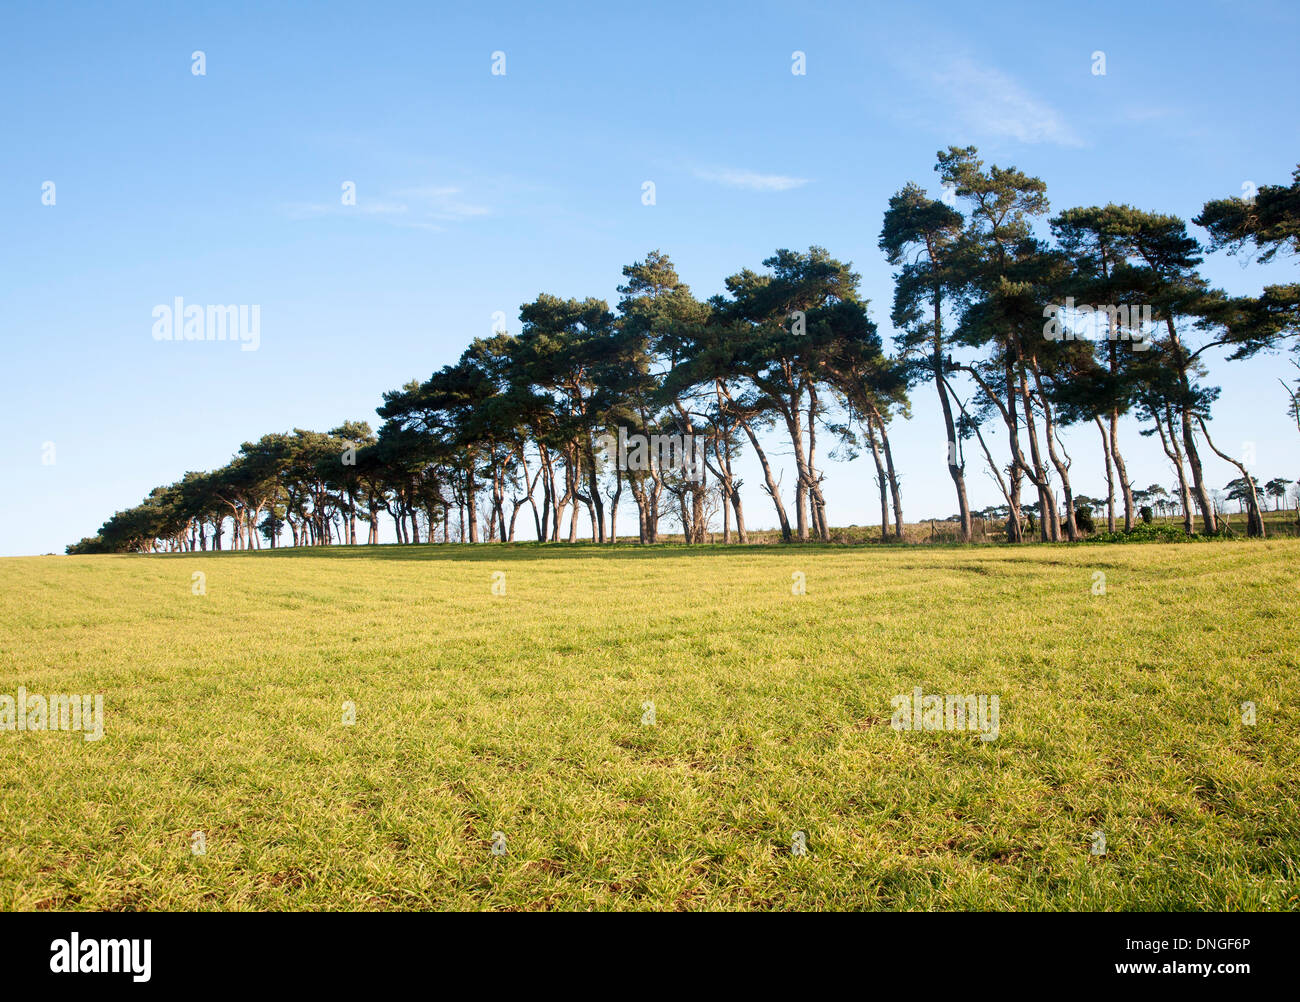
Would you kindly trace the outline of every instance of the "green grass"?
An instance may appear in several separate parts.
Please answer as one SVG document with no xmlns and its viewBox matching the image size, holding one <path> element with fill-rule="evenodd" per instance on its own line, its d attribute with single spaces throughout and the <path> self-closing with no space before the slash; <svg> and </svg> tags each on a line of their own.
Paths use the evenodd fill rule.
<svg viewBox="0 0 1300 1002">
<path fill-rule="evenodd" d="M 0 731 L 0 907 L 7 909 L 1295 909 L 1300 901 L 1300 584 L 1300 540 L 1147 546 L 650 548 L 422 546 L 134 557 L 0 559 L 0 693 L 104 693 L 106 736 L 96 743 L 71 733 Z M 926 693 L 999 694 L 1001 736 L 892 730 L 890 698 L 920 685 Z M 191 595 L 191 572 L 205 573 L 207 596 Z M 806 832 L 808 855 L 791 854 L 793 832 Z M 806 574 L 807 594 L 791 595 L 793 571 Z M 191 832 L 205 832 L 206 855 L 191 853 Z M 496 570 L 506 572 L 507 595 L 490 593 Z M 1241 723 L 1242 702 L 1256 703 L 1257 724 Z M 343 701 L 356 702 L 356 724 L 342 725 Z M 1106 855 L 1090 854 L 1094 831 L 1105 833 Z M 1106 574 L 1106 595 L 1091 594 L 1094 571 Z M 505 833 L 507 854 L 492 855 L 493 832 Z M 646 700 L 655 702 L 656 723 L 641 723 Z"/>
</svg>

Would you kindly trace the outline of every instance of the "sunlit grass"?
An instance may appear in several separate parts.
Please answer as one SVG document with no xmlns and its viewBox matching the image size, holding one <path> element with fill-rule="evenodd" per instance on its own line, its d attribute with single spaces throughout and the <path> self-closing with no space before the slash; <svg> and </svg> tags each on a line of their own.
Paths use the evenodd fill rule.
<svg viewBox="0 0 1300 1002">
<path fill-rule="evenodd" d="M 139 557 L 0 559 L 0 693 L 104 693 L 106 737 L 0 731 L 0 907 L 127 909 L 637 908 L 652 909 L 1294 909 L 1300 901 L 1300 623 L 1300 540 L 1189 545 L 977 547 L 385 547 Z M 920 685 L 926 693 L 998 694 L 1001 735 L 892 730 L 890 698 Z M 506 595 L 492 595 L 492 572 L 505 571 Z M 808 855 L 791 853 L 794 832 L 805 832 Z M 206 596 L 192 595 L 192 572 L 205 574 Z M 1256 704 L 1257 724 L 1241 723 L 1244 701 Z M 806 595 L 791 594 L 794 571 L 806 575 Z M 192 832 L 204 832 L 206 855 L 192 853 Z M 1106 595 L 1093 596 L 1094 571 L 1105 573 Z M 356 703 L 356 724 L 343 725 L 344 701 Z M 493 832 L 504 834 L 506 855 L 492 855 Z M 1102 831 L 1107 854 L 1089 852 Z"/>
</svg>

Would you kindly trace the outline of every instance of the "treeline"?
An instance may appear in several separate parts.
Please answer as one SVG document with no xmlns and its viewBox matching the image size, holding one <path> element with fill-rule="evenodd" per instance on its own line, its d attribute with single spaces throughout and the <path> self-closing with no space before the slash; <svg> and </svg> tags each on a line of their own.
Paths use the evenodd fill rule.
<svg viewBox="0 0 1300 1002">
<path fill-rule="evenodd" d="M 514 540 L 522 513 L 539 540 L 577 540 L 583 512 L 596 542 L 614 541 L 625 491 L 636 505 L 638 540 L 653 544 L 671 520 L 689 542 L 703 542 L 721 513 L 724 541 L 748 541 L 737 459 L 752 451 L 783 540 L 830 539 L 821 456 L 871 454 L 880 491 L 882 535 L 903 538 L 903 504 L 889 430 L 912 412 L 913 394 L 939 400 L 961 539 L 972 539 L 972 514 L 967 496 L 968 454 L 985 464 L 1002 495 L 1007 541 L 1080 539 L 1080 510 L 1103 501 L 1075 497 L 1061 431 L 1070 426 L 1094 425 L 1105 463 L 1107 527 L 1133 529 L 1147 492 L 1134 490 L 1118 432 L 1120 417 L 1134 417 L 1142 435 L 1157 436 L 1177 478 L 1176 500 L 1186 533 L 1219 531 L 1218 513 L 1203 471 L 1204 448 L 1236 467 L 1249 534 L 1263 535 L 1260 493 L 1244 462 L 1213 442 L 1207 425 L 1219 389 L 1206 383 L 1208 353 L 1220 349 L 1233 361 L 1291 344 L 1300 329 L 1300 285 L 1267 286 L 1256 297 L 1230 297 L 1199 275 L 1204 249 L 1179 218 L 1120 205 L 1074 208 L 1050 217 L 1045 184 L 1015 169 L 983 164 L 973 147 L 951 148 L 937 156 L 942 198 L 910 183 L 890 199 L 878 243 L 894 270 L 893 345 L 887 350 L 859 292 L 859 274 L 821 248 L 782 251 L 725 279 L 726 293 L 699 300 L 658 250 L 624 269 L 618 304 L 543 295 L 520 308 L 521 332 L 475 339 L 456 363 L 384 395 L 377 434 L 366 422 L 349 422 L 324 434 L 297 429 L 244 443 L 228 466 L 159 488 L 67 552 L 223 549 L 228 523 L 230 549 L 278 545 L 287 527 L 295 546 L 337 543 L 378 542 L 381 518 L 390 518 L 399 542 Z M 1300 166 L 1288 186 L 1262 186 L 1253 198 L 1210 200 L 1194 221 L 1210 234 L 1209 249 L 1252 253 L 1261 261 L 1300 250 Z M 701 437 L 704 469 L 689 473 L 663 461 L 632 469 L 600 443 L 624 435 Z M 764 445 L 773 435 L 790 449 L 795 475 L 790 499 Z M 985 430 L 991 424 L 1004 430 L 999 449 Z M 1034 231 L 1047 217 L 1051 240 Z M 1300 430 L 1296 396 L 1290 411 Z"/>
</svg>

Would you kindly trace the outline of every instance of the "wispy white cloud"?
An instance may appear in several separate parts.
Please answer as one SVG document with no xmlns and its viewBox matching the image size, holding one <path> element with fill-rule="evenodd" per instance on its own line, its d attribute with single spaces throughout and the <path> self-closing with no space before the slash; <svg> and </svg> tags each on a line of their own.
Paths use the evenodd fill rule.
<svg viewBox="0 0 1300 1002">
<path fill-rule="evenodd" d="M 1146 105 L 1130 105 L 1123 110 L 1124 119 L 1131 122 L 1143 123 L 1167 119 L 1175 114 L 1174 110 L 1166 107 Z"/>
<path fill-rule="evenodd" d="M 446 221 L 466 219 L 489 215 L 491 210 L 484 206 L 467 201 L 464 197 L 461 189 L 453 186 L 426 186 L 399 190 L 396 195 L 415 203 L 415 211 Z"/>
<path fill-rule="evenodd" d="M 408 206 L 400 203 L 373 201 L 358 202 L 356 208 L 366 215 L 398 215 L 405 214 L 408 210 Z"/>
<path fill-rule="evenodd" d="M 754 191 L 785 191 L 800 187 L 808 183 L 808 179 L 784 175 L 764 174 L 750 170 L 730 168 L 697 168 L 693 171 L 697 177 L 730 187 Z"/>
<path fill-rule="evenodd" d="M 979 135 L 1011 138 L 1029 144 L 1049 143 L 1069 147 L 1081 147 L 1084 143 L 1058 112 L 1048 104 L 1030 94 L 1010 76 L 995 68 L 979 65 L 969 58 L 958 57 L 948 61 L 933 72 L 930 79 L 939 96 L 956 114 L 964 127 Z"/>
<path fill-rule="evenodd" d="M 344 205 L 341 200 L 336 203 L 294 203 L 284 206 L 285 211 L 293 218 L 313 218 L 325 216 L 351 215 L 369 218 L 403 228 L 414 228 L 437 231 L 442 229 L 441 223 L 457 222 L 490 215 L 492 209 L 465 199 L 461 188 L 449 186 L 425 186 L 401 189 L 377 198 L 367 198 L 363 192 L 358 192 L 355 205 Z"/>
</svg>

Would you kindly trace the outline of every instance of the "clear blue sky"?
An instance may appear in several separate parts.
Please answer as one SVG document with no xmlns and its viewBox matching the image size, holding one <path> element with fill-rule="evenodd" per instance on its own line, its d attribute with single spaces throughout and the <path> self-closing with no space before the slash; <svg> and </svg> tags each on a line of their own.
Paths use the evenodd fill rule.
<svg viewBox="0 0 1300 1002">
<path fill-rule="evenodd" d="M 1297 7 L 1280 3 L 1080 4 L 1070 13 L 1045 4 L 826 4 L 484 5 L 282 4 L 7 4 L 0 44 L 0 272 L 2 395 L 0 554 L 59 552 L 158 484 L 226 462 L 241 442 L 271 431 L 374 418 L 381 393 L 454 360 L 500 309 L 516 332 L 518 306 L 541 292 L 615 299 L 620 267 L 662 248 L 701 298 L 722 290 L 722 278 L 783 248 L 821 244 L 859 269 L 874 318 L 888 337 L 892 276 L 876 244 L 887 198 L 910 179 L 935 189 L 935 151 L 952 143 L 977 145 L 985 158 L 1044 178 L 1053 208 L 1121 201 L 1190 218 L 1206 199 L 1240 193 L 1243 182 L 1285 183 L 1300 156 Z M 1228 365 L 1212 355 L 1210 382 L 1223 387 L 1213 426 L 1221 448 L 1254 441 L 1258 475 L 1300 477 L 1300 438 L 1284 416 L 1284 357 Z M 909 520 L 955 511 L 932 388 L 914 392 L 915 417 L 893 433 Z M 182 295 L 188 303 L 260 304 L 261 349 L 249 353 L 223 343 L 158 343 L 151 338 L 151 309 Z M 878 517 L 869 456 L 826 469 L 831 524 L 867 523 Z M 1210 280 L 1238 294 L 1295 277 L 1294 259 L 1263 267 L 1216 254 L 1205 266 Z M 1122 441 L 1135 482 L 1174 481 L 1160 449 L 1127 422 Z M 1104 492 L 1096 430 L 1068 433 L 1078 492 Z M 746 488 L 750 523 L 772 525 L 771 508 L 751 471 Z M 999 500 L 972 455 L 970 481 L 976 506 Z M 1221 487 L 1236 471 L 1210 456 L 1209 479 Z M 342 182 L 357 183 L 358 206 L 340 205 Z M 793 51 L 806 52 L 806 76 L 791 74 Z M 644 180 L 656 182 L 657 205 L 641 204 Z M 506 75 L 491 75 L 492 52 L 506 53 Z M 191 74 L 193 51 L 205 52 L 206 76 Z M 56 182 L 56 205 L 41 204 L 43 182 Z M 1095 50 L 1106 53 L 1106 76 L 1091 73 Z M 55 464 L 41 464 L 43 442 L 55 443 Z"/>
</svg>

